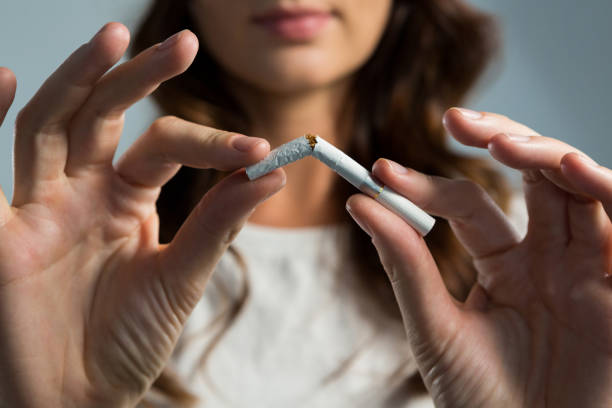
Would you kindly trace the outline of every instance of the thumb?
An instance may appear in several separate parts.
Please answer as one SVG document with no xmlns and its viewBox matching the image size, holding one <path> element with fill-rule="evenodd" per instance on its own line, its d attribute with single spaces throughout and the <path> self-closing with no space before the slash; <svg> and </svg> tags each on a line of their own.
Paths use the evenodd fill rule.
<svg viewBox="0 0 612 408">
<path fill-rule="evenodd" d="M 433 258 L 421 236 L 403 220 L 371 198 L 362 194 L 356 194 L 347 200 L 347 209 L 356 222 L 370 235 L 377 250 L 383 266 L 389 277 L 401 312 L 405 328 L 414 353 L 418 360 L 421 351 L 435 354 L 442 353 L 447 341 L 453 338 L 458 329 L 459 318 L 459 310 L 446 288 Z M 420 366 L 427 362 L 420 361 Z"/>
<path fill-rule="evenodd" d="M 208 191 L 181 227 L 170 244 L 160 252 L 160 271 L 166 290 L 185 307 L 185 311 L 190 312 L 202 295 L 205 286 L 216 265 L 223 254 L 257 205 L 278 191 L 285 185 L 286 177 L 283 170 L 274 171 L 255 181 L 249 181 L 244 170 L 239 170 L 221 181 Z"/>
</svg>

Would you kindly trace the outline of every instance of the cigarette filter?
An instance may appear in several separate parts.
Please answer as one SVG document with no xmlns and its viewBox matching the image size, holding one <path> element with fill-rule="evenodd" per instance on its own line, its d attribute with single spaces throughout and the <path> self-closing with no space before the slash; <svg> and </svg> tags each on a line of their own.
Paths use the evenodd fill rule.
<svg viewBox="0 0 612 408">
<path fill-rule="evenodd" d="M 372 176 L 370 172 L 343 152 L 319 136 L 306 135 L 285 144 L 275 149 L 262 161 L 254 165 L 247 167 L 247 174 L 251 181 L 277 168 L 310 155 L 321 161 L 361 191 L 370 196 L 401 217 L 422 235 L 426 235 L 432 228 L 435 222 L 434 218 L 430 216 L 410 201 L 393 190 L 377 182 Z"/>
</svg>

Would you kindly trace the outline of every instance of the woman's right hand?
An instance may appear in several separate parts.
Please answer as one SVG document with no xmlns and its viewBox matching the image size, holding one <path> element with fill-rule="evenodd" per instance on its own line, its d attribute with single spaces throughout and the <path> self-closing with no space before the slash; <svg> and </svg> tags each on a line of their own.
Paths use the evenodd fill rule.
<svg viewBox="0 0 612 408">
<path fill-rule="evenodd" d="M 14 198 L 11 206 L 0 190 L 0 399 L 2 406 L 52 407 L 134 406 L 163 368 L 187 317 L 200 298 L 212 270 L 233 237 L 255 206 L 282 187 L 285 177 L 281 169 L 250 183 L 243 171 L 234 172 L 206 194 L 170 244 L 161 247 L 158 242 L 158 217 L 154 206 L 161 186 L 174 175 L 182 163 L 197 168 L 238 169 L 262 159 L 270 149 L 267 141 L 219 131 L 169 117 L 157 120 L 114 166 L 112 162 L 124 120 L 125 109 L 153 91 L 160 83 L 186 70 L 197 53 L 197 38 L 186 30 L 107 72 L 124 54 L 130 38 L 126 27 L 112 22 L 66 60 L 21 111 L 16 122 Z M 9 70 L 0 68 L 0 122 L 4 118 L 15 93 L 15 78 Z"/>
</svg>

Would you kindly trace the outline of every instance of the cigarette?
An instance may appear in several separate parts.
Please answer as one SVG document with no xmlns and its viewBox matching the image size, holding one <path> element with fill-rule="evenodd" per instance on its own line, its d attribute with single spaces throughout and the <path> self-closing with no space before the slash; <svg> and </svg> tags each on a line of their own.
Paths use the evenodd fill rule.
<svg viewBox="0 0 612 408">
<path fill-rule="evenodd" d="M 313 147 L 310 141 L 305 137 L 300 137 L 278 147 L 273 150 L 261 161 L 246 168 L 247 175 L 250 180 L 254 180 L 276 169 L 306 157 L 312 155 L 313 151 Z"/>
<path fill-rule="evenodd" d="M 289 163 L 299 160 L 307 156 L 311 155 L 325 164 L 361 191 L 373 198 L 384 206 L 398 215 L 414 228 L 424 237 L 433 227 L 436 220 L 409 200 L 388 187 L 381 184 L 374 179 L 369 171 L 336 147 L 318 136 L 308 134 L 278 147 L 272 151 L 264 160 L 246 168 L 248 179 L 253 180 Z"/>
</svg>

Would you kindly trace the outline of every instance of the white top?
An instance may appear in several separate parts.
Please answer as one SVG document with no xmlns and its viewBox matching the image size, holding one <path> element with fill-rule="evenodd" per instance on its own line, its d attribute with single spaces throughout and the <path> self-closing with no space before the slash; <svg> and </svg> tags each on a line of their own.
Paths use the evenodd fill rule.
<svg viewBox="0 0 612 408">
<path fill-rule="evenodd" d="M 352 287 L 350 262 L 341 250 L 340 244 L 348 232 L 348 226 L 339 226 L 293 229 L 271 228 L 247 224 L 233 243 L 247 262 L 250 287 L 250 295 L 244 309 L 211 355 L 203 371 L 199 360 L 216 328 L 211 322 L 228 304 L 227 296 L 238 296 L 242 288 L 243 279 L 234 257 L 229 252 L 224 255 L 200 302 L 189 319 L 169 364 L 201 399 L 198 408 L 245 407 L 254 408 L 299 407 L 334 407 L 429 408 L 434 406 L 428 395 L 409 399 L 396 393 L 398 384 L 391 376 L 398 367 L 405 367 L 404 373 L 394 375 L 397 381 L 416 371 L 401 327 L 384 320 L 365 317 L 359 311 L 370 307 L 363 299 L 355 299 L 357 292 Z M 525 204 L 521 195 L 511 201 L 510 217 L 521 235 L 525 235 L 527 220 Z M 148 396 L 155 406 L 167 407 L 151 391 Z"/>
<path fill-rule="evenodd" d="M 208 326 L 222 309 L 233 302 L 224 301 L 223 289 L 231 296 L 239 297 L 244 279 L 235 258 L 229 252 L 224 255 L 202 299 L 189 319 L 170 363 L 202 401 L 198 407 L 263 407 L 267 408 L 332 407 L 433 407 L 431 400 L 425 396 L 407 403 L 406 398 L 397 398 L 397 382 L 416 370 L 401 325 L 382 319 L 373 319 L 362 314 L 358 305 L 368 307 L 363 300 L 354 299 L 358 292 L 351 288 L 351 268 L 341 250 L 341 243 L 348 232 L 348 225 L 292 229 L 271 228 L 247 224 L 233 243 L 247 263 L 250 295 L 242 312 L 213 351 L 203 370 L 198 361 L 216 328 Z"/>
</svg>

